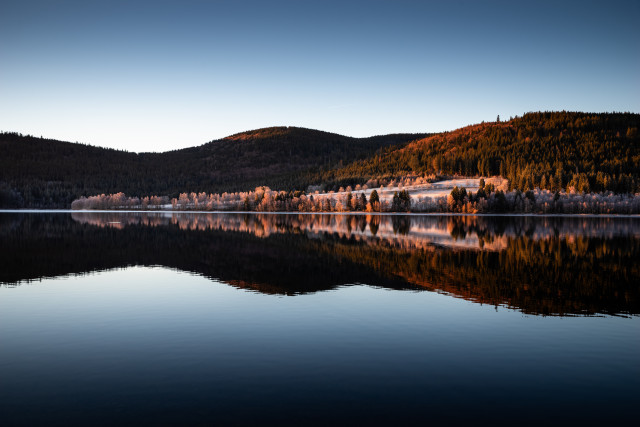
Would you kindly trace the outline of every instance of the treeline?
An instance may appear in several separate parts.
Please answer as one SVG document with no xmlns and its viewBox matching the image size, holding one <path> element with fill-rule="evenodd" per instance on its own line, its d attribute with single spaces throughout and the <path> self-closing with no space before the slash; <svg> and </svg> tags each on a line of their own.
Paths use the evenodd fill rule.
<svg viewBox="0 0 640 427">
<path fill-rule="evenodd" d="M 505 122 L 484 123 L 431 136 L 402 147 L 389 147 L 381 150 L 373 157 L 353 162 L 345 167 L 322 172 L 314 176 L 316 181 L 341 185 L 357 180 L 401 176 L 408 174 L 441 174 L 471 176 L 489 176 L 498 175 L 509 180 L 512 190 L 528 191 L 537 188 L 559 191 L 634 193 L 640 191 L 640 115 L 629 113 L 585 113 L 563 112 L 529 113 Z"/>
<path fill-rule="evenodd" d="M 75 210 L 156 210 L 160 209 L 173 210 L 283 212 L 401 212 L 430 213 L 499 213 L 574 214 L 640 214 L 640 196 L 628 194 L 602 193 L 579 193 L 553 192 L 537 189 L 524 192 L 517 190 L 508 191 L 496 190 L 493 184 L 487 184 L 481 179 L 479 188 L 475 193 L 456 186 L 447 197 L 412 197 L 407 189 L 395 191 L 391 199 L 382 200 L 375 188 L 367 194 L 367 190 L 307 194 L 301 191 L 275 191 L 265 187 L 257 187 L 254 191 L 218 194 L 196 193 L 181 193 L 176 199 L 164 196 L 128 197 L 123 193 L 83 197 L 72 202 L 71 208 Z"/>
<path fill-rule="evenodd" d="M 254 191 L 216 194 L 198 193 L 182 193 L 176 198 L 154 196 L 141 198 L 135 197 L 128 197 L 123 193 L 85 197 L 75 200 L 71 204 L 71 208 L 75 210 L 148 209 L 196 210 L 209 211 L 247 211 L 270 212 L 304 212 L 391 211 L 391 206 L 387 203 L 381 203 L 375 189 L 368 198 L 363 191 L 358 196 L 351 193 L 337 194 L 314 194 L 308 195 L 301 191 L 289 192 L 272 190 L 267 187 L 257 187 Z M 397 208 L 406 207 L 410 198 L 406 192 L 401 192 L 402 196 L 396 195 L 393 206 Z"/>
<path fill-rule="evenodd" d="M 626 194 L 617 194 L 612 192 L 598 193 L 552 192 L 548 190 L 528 190 L 524 193 L 519 190 L 503 191 L 493 191 L 490 185 L 481 186 L 477 193 L 467 192 L 465 188 L 454 188 L 446 199 L 446 209 L 441 200 L 435 202 L 430 200 L 419 201 L 414 211 L 437 211 L 438 207 L 442 211 L 464 213 L 524 213 L 547 214 L 640 214 L 640 195 Z"/>
</svg>

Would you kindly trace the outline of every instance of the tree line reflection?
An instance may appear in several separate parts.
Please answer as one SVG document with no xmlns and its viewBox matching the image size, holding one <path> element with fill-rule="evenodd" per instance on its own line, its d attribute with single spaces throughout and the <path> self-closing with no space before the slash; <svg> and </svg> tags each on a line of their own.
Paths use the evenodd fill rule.
<svg viewBox="0 0 640 427">
<path fill-rule="evenodd" d="M 445 293 L 479 303 L 511 307 L 527 313 L 548 315 L 639 314 L 640 274 L 640 220 L 635 218 L 406 216 L 402 215 L 303 215 L 169 213 L 76 212 L 69 214 L 0 214 L 1 259 L 0 282 L 9 285 L 50 277 L 138 265 L 159 265 L 191 272 L 259 292 L 291 295 L 332 289 L 343 284 L 360 283 L 397 289 L 423 289 Z"/>
</svg>

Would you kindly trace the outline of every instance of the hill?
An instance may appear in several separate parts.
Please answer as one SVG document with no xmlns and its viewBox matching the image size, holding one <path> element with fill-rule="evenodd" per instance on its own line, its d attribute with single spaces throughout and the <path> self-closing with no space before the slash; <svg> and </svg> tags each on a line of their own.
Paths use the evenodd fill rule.
<svg viewBox="0 0 640 427">
<path fill-rule="evenodd" d="M 247 190 L 263 185 L 284 189 L 305 188 L 310 183 L 309 178 L 322 171 L 341 167 L 347 162 L 366 158 L 381 148 L 401 144 L 424 137 L 425 134 L 406 134 L 388 135 L 365 138 L 353 138 L 331 133 L 295 127 L 275 127 L 241 133 L 196 147 L 161 153 L 135 153 L 10 133 L 0 134 L 0 207 L 68 208 L 72 200 L 82 196 L 121 191 L 134 196 L 157 194 L 175 197 L 181 192 L 218 192 Z"/>
<path fill-rule="evenodd" d="M 488 176 L 499 175 L 509 180 L 512 189 L 527 190 L 538 187 L 555 191 L 572 187 L 579 191 L 640 192 L 640 115 L 628 113 L 545 112 L 541 113 L 529 113 L 505 122 L 482 123 L 457 130 L 429 136 L 400 147 L 391 147 L 369 158 L 355 161 L 343 167 L 318 173 L 311 180 L 326 183 L 330 186 L 350 185 L 356 180 L 388 178 L 412 174 L 421 175 L 437 174 L 472 176 Z"/>
<path fill-rule="evenodd" d="M 640 114 L 619 113 L 534 112 L 503 122 L 483 123 L 440 134 L 401 134 L 356 138 L 315 130 L 293 127 L 273 127 L 240 133 L 196 147 L 161 153 L 134 153 L 7 133 L 0 135 L 0 207 L 69 208 L 71 201 L 82 196 L 123 192 L 130 196 L 156 195 L 174 197 L 183 192 L 217 193 L 248 190 L 264 185 L 280 190 L 304 190 L 310 185 L 322 184 L 326 190 L 362 184 L 369 180 L 396 178 L 411 175 L 501 176 L 508 179 L 511 189 L 528 190 L 537 187 L 554 191 L 573 189 L 580 192 L 605 191 L 631 193 L 640 192 Z"/>
</svg>

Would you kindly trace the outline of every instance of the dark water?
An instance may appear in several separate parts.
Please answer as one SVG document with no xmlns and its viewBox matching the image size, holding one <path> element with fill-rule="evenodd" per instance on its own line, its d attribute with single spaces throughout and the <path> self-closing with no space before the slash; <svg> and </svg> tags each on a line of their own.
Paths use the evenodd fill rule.
<svg viewBox="0 0 640 427">
<path fill-rule="evenodd" d="M 634 421 L 640 401 L 640 218 L 486 217 L 93 213 L 0 214 L 0 425 L 45 425 L 378 424 L 414 423 L 481 424 L 605 424 Z"/>
</svg>

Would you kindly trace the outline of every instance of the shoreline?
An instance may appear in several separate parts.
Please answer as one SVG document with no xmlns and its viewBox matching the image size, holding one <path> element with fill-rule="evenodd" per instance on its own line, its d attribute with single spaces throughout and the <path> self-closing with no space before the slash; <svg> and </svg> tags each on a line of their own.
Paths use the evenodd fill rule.
<svg viewBox="0 0 640 427">
<path fill-rule="evenodd" d="M 217 211 L 195 210 L 167 210 L 163 209 L 151 210 L 127 210 L 123 209 L 101 210 L 45 209 L 0 209 L 0 214 L 5 213 L 91 213 L 145 213 L 208 214 L 252 214 L 275 215 L 363 215 L 386 216 L 450 216 L 473 217 L 564 217 L 587 218 L 640 218 L 640 214 L 588 214 L 538 213 L 466 213 L 444 212 L 371 212 L 355 211 L 333 212 L 307 212 L 285 211 L 276 212 L 272 211 Z"/>
</svg>

